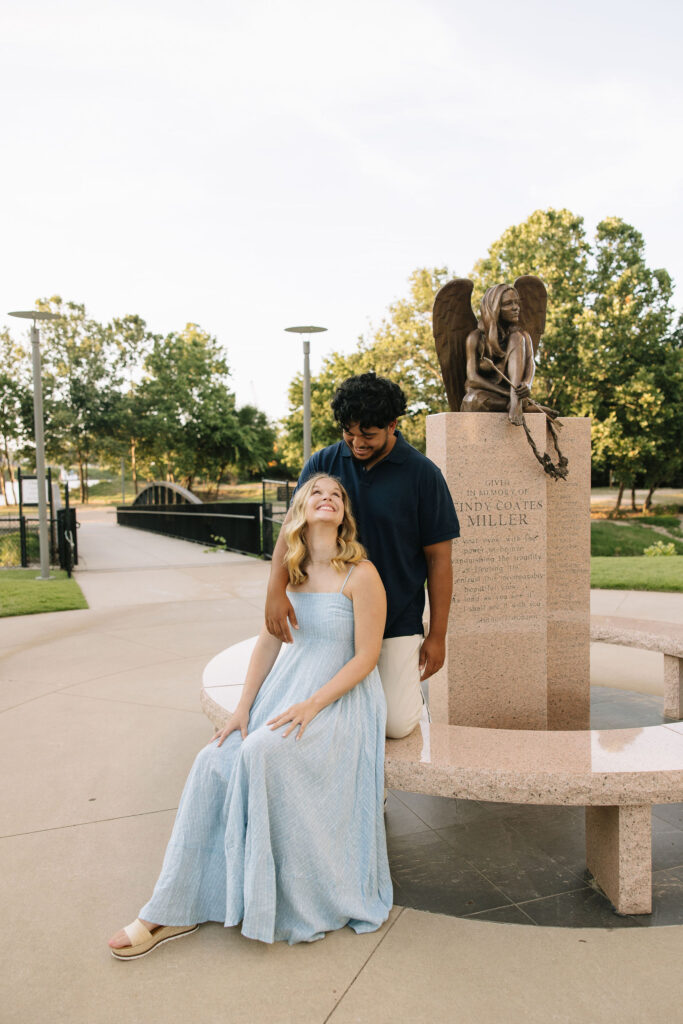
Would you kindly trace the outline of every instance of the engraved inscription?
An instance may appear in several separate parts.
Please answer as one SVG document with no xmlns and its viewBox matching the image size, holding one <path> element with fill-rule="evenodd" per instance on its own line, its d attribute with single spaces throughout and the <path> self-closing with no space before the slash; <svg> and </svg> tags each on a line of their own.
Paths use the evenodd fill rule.
<svg viewBox="0 0 683 1024">
<path fill-rule="evenodd" d="M 454 501 L 462 527 L 461 539 L 454 545 L 454 585 L 453 602 L 457 620 L 505 626 L 525 622 L 542 614 L 545 601 L 545 587 L 544 500 L 529 493 L 529 487 L 517 487 L 507 478 L 492 478 L 482 481 L 482 487 L 466 489 L 461 500 Z"/>
</svg>

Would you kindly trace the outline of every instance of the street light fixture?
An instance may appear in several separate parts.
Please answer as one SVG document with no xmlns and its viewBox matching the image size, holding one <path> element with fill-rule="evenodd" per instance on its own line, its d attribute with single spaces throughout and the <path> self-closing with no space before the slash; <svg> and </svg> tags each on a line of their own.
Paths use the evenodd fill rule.
<svg viewBox="0 0 683 1024">
<path fill-rule="evenodd" d="M 304 363 L 303 388 L 303 411 L 304 415 L 303 430 L 303 460 L 305 465 L 311 453 L 311 404 L 310 381 L 310 337 L 305 337 L 303 341 Z M 328 330 L 324 327 L 307 325 L 309 326 L 295 326 L 286 328 L 285 331 L 309 336 L 314 333 L 320 333 Z"/>
<path fill-rule="evenodd" d="M 32 350 L 35 443 L 36 447 L 36 466 L 39 519 L 39 541 L 41 574 L 37 579 L 50 580 L 47 511 L 45 487 L 46 474 L 45 469 L 44 436 L 40 347 L 39 331 L 36 325 L 36 321 L 60 319 L 59 314 L 43 311 L 30 310 L 10 312 L 10 316 L 32 320 L 30 335 Z"/>
</svg>

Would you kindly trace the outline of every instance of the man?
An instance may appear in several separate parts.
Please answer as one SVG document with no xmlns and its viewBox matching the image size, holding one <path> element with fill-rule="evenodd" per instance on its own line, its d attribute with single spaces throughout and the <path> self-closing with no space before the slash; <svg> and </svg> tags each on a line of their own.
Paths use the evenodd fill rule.
<svg viewBox="0 0 683 1024">
<path fill-rule="evenodd" d="M 423 701 L 421 683 L 441 668 L 445 659 L 445 641 L 452 588 L 451 541 L 459 535 L 459 523 L 448 488 L 438 467 L 406 442 L 396 427 L 398 418 L 406 409 L 405 396 L 398 385 L 371 372 L 346 379 L 331 399 L 334 416 L 342 431 L 343 440 L 316 453 L 306 462 L 299 479 L 299 486 L 314 473 L 322 472 L 339 478 L 349 493 L 361 540 L 380 575 L 387 594 L 387 621 L 378 668 L 387 700 L 387 736 L 397 739 L 410 733 L 420 718 Z M 285 543 L 282 530 L 274 550 L 266 603 L 266 624 L 270 633 L 285 642 L 291 642 L 291 627 L 297 628 L 295 611 L 285 592 L 288 580 L 284 565 Z M 430 612 L 429 633 L 423 637 L 424 588 L 425 578 L 429 595 Z"/>
</svg>

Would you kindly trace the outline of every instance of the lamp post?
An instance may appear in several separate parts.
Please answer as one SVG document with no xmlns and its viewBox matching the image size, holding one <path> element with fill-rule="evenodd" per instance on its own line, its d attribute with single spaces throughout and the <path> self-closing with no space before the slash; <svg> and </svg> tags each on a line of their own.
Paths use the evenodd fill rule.
<svg viewBox="0 0 683 1024">
<path fill-rule="evenodd" d="M 45 484 L 46 477 L 45 470 L 44 437 L 40 344 L 39 331 L 35 321 L 59 319 L 59 314 L 43 311 L 30 310 L 10 312 L 10 316 L 32 320 L 30 335 L 32 350 L 35 443 L 36 447 L 36 467 L 39 517 L 39 540 L 41 573 L 38 580 L 50 580 L 47 511 Z"/>
<path fill-rule="evenodd" d="M 304 363 L 303 388 L 303 460 L 305 465 L 311 453 L 311 405 L 310 382 L 310 337 L 305 337 L 303 341 Z M 320 333 L 328 330 L 324 327 L 307 325 L 309 326 L 295 326 L 286 328 L 285 331 L 309 336 L 314 333 Z"/>
</svg>

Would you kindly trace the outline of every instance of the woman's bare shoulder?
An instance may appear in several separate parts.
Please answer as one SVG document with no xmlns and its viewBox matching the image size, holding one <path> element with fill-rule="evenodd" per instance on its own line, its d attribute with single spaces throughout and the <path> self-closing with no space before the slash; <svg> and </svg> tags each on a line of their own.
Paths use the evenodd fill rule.
<svg viewBox="0 0 683 1024">
<path fill-rule="evenodd" d="M 365 559 L 355 565 L 354 569 L 348 581 L 356 585 L 367 586 L 383 586 L 378 572 L 373 563 L 369 560 Z"/>
</svg>

